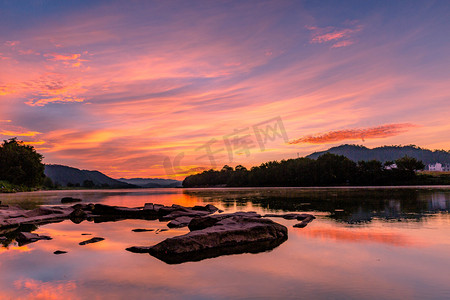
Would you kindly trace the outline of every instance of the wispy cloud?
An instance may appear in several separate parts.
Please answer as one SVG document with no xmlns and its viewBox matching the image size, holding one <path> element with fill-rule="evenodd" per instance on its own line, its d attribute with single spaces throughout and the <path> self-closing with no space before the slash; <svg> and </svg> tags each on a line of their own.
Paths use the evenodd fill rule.
<svg viewBox="0 0 450 300">
<path fill-rule="evenodd" d="M 81 54 L 76 54 L 78 53 L 72 54 L 68 54 L 52 53 L 44 54 L 44 56 L 48 58 L 48 60 L 57 61 L 61 61 L 64 65 L 74 67 L 80 67 L 83 61 L 84 62 L 88 60 L 82 59 L 81 58 Z"/>
<path fill-rule="evenodd" d="M 16 46 L 20 44 L 20 41 L 6 41 L 4 44 L 7 46 L 12 47 Z"/>
<path fill-rule="evenodd" d="M 26 82 L 23 84 L 32 94 L 26 104 L 32 106 L 44 106 L 51 103 L 61 103 L 80 102 L 84 102 L 85 98 L 81 95 L 85 90 L 80 83 L 74 82 L 67 80 L 65 76 L 57 74 L 47 74 L 49 75 L 41 76 L 39 79 Z"/>
<path fill-rule="evenodd" d="M 408 131 L 411 127 L 416 127 L 416 125 L 408 123 L 402 123 L 400 124 L 388 124 L 376 127 L 355 129 L 340 130 L 336 131 L 332 131 L 325 133 L 315 135 L 311 135 L 305 136 L 295 140 L 289 142 L 289 144 L 309 143 L 314 144 L 322 144 L 338 142 L 346 140 L 359 140 L 383 138 L 395 136 Z"/>
<path fill-rule="evenodd" d="M 337 48 L 344 47 L 354 44 L 354 41 L 348 40 L 342 40 L 344 41 L 340 41 L 334 44 L 333 44 L 331 48 Z"/>
<path fill-rule="evenodd" d="M 345 47 L 354 44 L 355 42 L 353 39 L 355 34 L 360 31 L 364 28 L 356 22 L 351 22 L 350 27 L 346 28 L 340 28 L 332 26 L 324 27 L 310 26 L 306 26 L 307 29 L 311 31 L 312 35 L 310 43 L 326 43 L 330 42 L 334 44 L 332 44 L 331 48 L 336 48 Z"/>
</svg>

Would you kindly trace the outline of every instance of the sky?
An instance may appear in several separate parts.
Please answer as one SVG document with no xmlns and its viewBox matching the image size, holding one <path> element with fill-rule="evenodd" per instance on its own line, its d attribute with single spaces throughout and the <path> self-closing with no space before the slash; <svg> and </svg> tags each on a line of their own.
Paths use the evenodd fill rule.
<svg viewBox="0 0 450 300">
<path fill-rule="evenodd" d="M 67 165 L 82 169 L 98 170 L 114 178 L 148 177 L 181 178 L 205 169 L 242 165 L 249 167 L 268 161 L 294 158 L 342 144 L 358 144 L 370 147 L 411 144 L 430 149 L 450 149 L 450 1 L 107 1 L 0 1 L 0 140 L 16 137 L 33 146 L 44 155 L 44 163 Z"/>
</svg>

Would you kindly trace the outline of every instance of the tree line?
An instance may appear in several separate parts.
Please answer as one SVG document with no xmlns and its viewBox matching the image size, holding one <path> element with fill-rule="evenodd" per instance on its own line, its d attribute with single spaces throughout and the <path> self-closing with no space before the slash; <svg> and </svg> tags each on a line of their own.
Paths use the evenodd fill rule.
<svg viewBox="0 0 450 300">
<path fill-rule="evenodd" d="M 2 145 L 0 145 L 0 181 L 4 182 L 0 186 L 3 189 L 5 185 L 8 186 L 12 185 L 21 188 L 18 190 L 25 190 L 28 188 L 32 188 L 43 185 L 50 184 L 51 180 L 44 175 L 45 166 L 42 162 L 43 156 L 37 152 L 32 145 L 26 145 L 23 141 L 18 141 L 15 137 L 8 140 L 4 140 Z"/>
<path fill-rule="evenodd" d="M 197 187 L 220 186 L 235 187 L 288 186 L 296 187 L 309 186 L 330 186 L 353 185 L 385 185 L 418 184 L 417 170 L 423 170 L 425 166 L 422 162 L 408 156 L 392 161 L 382 162 L 375 160 L 355 162 L 342 155 L 326 153 L 315 159 L 301 158 L 278 161 L 272 161 L 253 167 L 249 170 L 240 164 L 234 168 L 226 165 L 220 170 L 211 169 L 198 174 L 186 177 L 183 182 L 183 187 Z"/>
</svg>

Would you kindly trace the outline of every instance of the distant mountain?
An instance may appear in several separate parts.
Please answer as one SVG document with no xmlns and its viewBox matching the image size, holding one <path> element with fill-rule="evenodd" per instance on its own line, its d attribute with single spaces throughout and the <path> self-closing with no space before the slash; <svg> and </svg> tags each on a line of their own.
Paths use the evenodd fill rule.
<svg viewBox="0 0 450 300">
<path fill-rule="evenodd" d="M 92 181 L 95 186 L 103 187 L 120 188 L 136 188 L 136 186 L 123 182 L 113 179 L 98 171 L 94 171 L 82 170 L 75 168 L 62 165 L 45 165 L 45 175 L 50 178 L 53 182 L 63 186 L 72 185 L 78 185 L 83 186 L 83 183 L 87 180 Z"/>
<path fill-rule="evenodd" d="M 117 180 L 119 181 L 130 184 L 145 188 L 161 188 L 176 187 L 180 187 L 182 186 L 182 182 L 177 180 L 168 179 L 156 178 L 133 178 L 129 179 L 121 178 Z"/>
<path fill-rule="evenodd" d="M 346 144 L 341 146 L 333 147 L 325 151 L 315 152 L 305 157 L 315 159 L 321 155 L 328 152 L 333 154 L 345 156 L 351 160 L 357 162 L 362 160 L 366 161 L 375 159 L 382 162 L 389 161 L 393 161 L 406 155 L 422 161 L 425 165 L 429 164 L 433 164 L 437 162 L 449 164 L 450 162 L 450 152 L 443 150 L 435 150 L 433 151 L 412 145 L 404 146 L 384 146 L 371 149 L 364 146 Z"/>
</svg>

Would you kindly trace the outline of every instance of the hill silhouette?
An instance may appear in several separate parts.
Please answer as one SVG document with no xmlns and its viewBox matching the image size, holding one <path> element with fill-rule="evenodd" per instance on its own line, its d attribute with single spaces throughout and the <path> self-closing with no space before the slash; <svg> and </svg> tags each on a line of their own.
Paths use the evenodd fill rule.
<svg viewBox="0 0 450 300">
<path fill-rule="evenodd" d="M 394 161 L 405 156 L 406 155 L 421 161 L 426 165 L 429 164 L 433 164 L 437 162 L 449 164 L 450 162 L 450 152 L 443 150 L 431 150 L 418 147 L 414 145 L 400 146 L 384 146 L 371 149 L 364 146 L 345 144 L 325 150 L 326 151 L 315 152 L 305 157 L 307 158 L 316 159 L 320 156 L 328 152 L 329 153 L 344 156 L 355 162 L 362 161 L 377 160 L 383 162 L 390 161 Z"/>
<path fill-rule="evenodd" d="M 44 174 L 48 177 L 56 184 L 63 186 L 72 186 L 76 185 L 83 186 L 84 181 L 90 181 L 96 186 L 100 187 L 123 188 L 136 188 L 135 185 L 130 184 L 116 180 L 98 171 L 81 170 L 79 169 L 62 165 L 50 164 L 45 165 L 45 169 Z"/>
<path fill-rule="evenodd" d="M 158 178 L 132 178 L 128 179 L 124 178 L 118 178 L 119 181 L 135 185 L 140 187 L 147 188 L 163 188 L 176 187 L 180 187 L 182 186 L 182 182 L 177 180 Z"/>
</svg>

